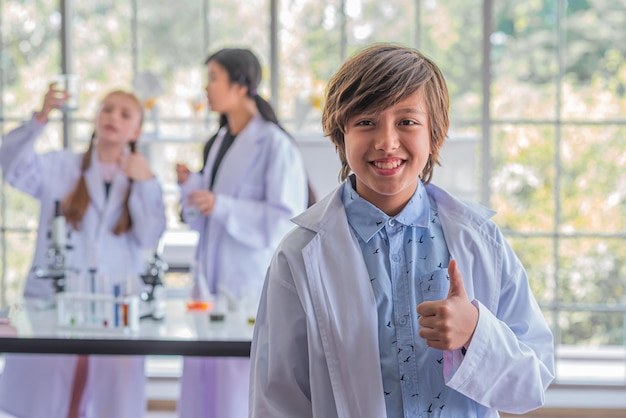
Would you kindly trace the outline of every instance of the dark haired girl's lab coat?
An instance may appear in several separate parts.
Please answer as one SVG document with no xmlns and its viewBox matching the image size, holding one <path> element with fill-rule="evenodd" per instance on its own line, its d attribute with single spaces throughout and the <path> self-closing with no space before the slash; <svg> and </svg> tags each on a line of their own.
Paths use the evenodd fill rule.
<svg viewBox="0 0 626 418">
<path fill-rule="evenodd" d="M 237 296 L 246 291 L 260 291 L 266 271 L 274 251 L 281 239 L 293 226 L 289 219 L 306 209 L 308 191 L 305 171 L 301 157 L 295 143 L 276 125 L 256 115 L 238 135 L 221 162 L 212 189 L 216 196 L 215 207 L 209 216 L 186 220 L 200 235 L 197 257 L 210 290 L 215 293 L 220 286 Z M 179 411 L 182 418 L 203 417 L 247 417 L 249 367 L 249 359 L 218 359 L 186 358 L 183 372 Z M 186 202 L 187 195 L 194 190 L 209 189 L 213 164 L 224 134 L 223 128 L 209 153 L 204 173 L 194 173 L 182 187 L 182 203 Z"/>
<path fill-rule="evenodd" d="M 111 283 L 115 280 L 125 280 L 130 276 L 139 283 L 139 275 L 144 269 L 143 251 L 155 248 L 165 228 L 165 215 L 161 187 L 156 179 L 134 182 L 131 186 L 128 178 L 120 170 L 115 176 L 107 199 L 99 162 L 94 148 L 90 168 L 84 173 L 91 201 L 78 230 L 71 230 L 69 242 L 72 248 L 69 252 L 70 265 L 79 277 L 86 274 L 88 268 L 96 267 L 99 275 L 107 276 Z M 81 162 L 83 154 L 62 150 L 39 155 L 34 151 L 34 143 L 46 126 L 34 118 L 6 135 L 0 149 L 0 161 L 5 182 L 41 201 L 41 208 L 33 267 L 46 265 L 46 250 L 49 243 L 48 233 L 54 214 L 55 200 L 63 200 L 74 190 L 81 174 Z M 68 411 L 77 356 L 67 355 L 7 355 L 5 368 L 0 380 L 0 409 L 21 417 L 38 417 L 65 418 Z M 90 399 L 86 417 L 139 417 L 145 413 L 145 379 L 143 357 L 116 357 L 90 356 L 88 378 L 84 399 Z M 24 296 L 44 298 L 53 296 L 52 281 L 36 278 L 31 268 L 26 281 Z M 129 201 L 131 216 L 134 221 L 131 230 L 118 236 L 112 232 L 121 215 L 128 186 L 132 188 Z"/>
</svg>

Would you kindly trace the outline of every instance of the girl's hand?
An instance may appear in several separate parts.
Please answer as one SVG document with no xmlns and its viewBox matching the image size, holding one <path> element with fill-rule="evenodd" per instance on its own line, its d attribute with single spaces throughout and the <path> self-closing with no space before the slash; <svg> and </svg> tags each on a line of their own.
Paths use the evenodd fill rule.
<svg viewBox="0 0 626 418">
<path fill-rule="evenodd" d="M 192 206 L 195 206 L 205 217 L 212 213 L 214 207 L 215 201 L 215 195 L 213 192 L 206 190 L 197 190 L 190 193 L 187 199 L 187 203 Z"/>
<path fill-rule="evenodd" d="M 47 122 L 49 113 L 54 109 L 62 109 L 69 97 L 69 95 L 66 91 L 57 89 L 56 86 L 57 83 L 51 83 L 47 92 L 44 97 L 42 108 L 40 111 L 35 114 L 35 118 L 40 122 L 44 123 Z"/>
<path fill-rule="evenodd" d="M 179 185 L 185 184 L 190 175 L 190 170 L 186 165 L 179 163 L 176 164 L 177 181 Z"/>
<path fill-rule="evenodd" d="M 137 152 L 122 155 L 121 167 L 124 172 L 130 179 L 138 181 L 148 180 L 155 177 L 150 168 L 146 158 Z"/>
</svg>

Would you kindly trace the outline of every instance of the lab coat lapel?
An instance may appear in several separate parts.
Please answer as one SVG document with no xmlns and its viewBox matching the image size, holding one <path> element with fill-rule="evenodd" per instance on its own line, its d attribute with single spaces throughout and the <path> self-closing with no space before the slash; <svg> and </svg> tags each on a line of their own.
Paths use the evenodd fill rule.
<svg viewBox="0 0 626 418">
<path fill-rule="evenodd" d="M 120 207 L 124 205 L 127 191 L 130 186 L 131 186 L 129 180 L 122 172 L 118 172 L 114 177 L 105 206 L 105 216 L 108 216 L 112 213 L 116 212 Z"/>
<path fill-rule="evenodd" d="M 226 191 L 231 193 L 245 183 L 249 172 L 249 168 L 255 161 L 259 154 L 259 149 L 263 135 L 263 121 L 261 116 L 257 114 L 238 135 L 231 147 L 223 158 L 214 183 L 214 192 Z"/>
<path fill-rule="evenodd" d="M 106 203 L 105 196 L 104 181 L 101 174 L 100 166 L 94 146 L 91 156 L 91 161 L 89 169 L 86 171 L 84 175 L 92 206 L 98 213 L 102 214 Z"/>
<path fill-rule="evenodd" d="M 315 315 L 328 365 L 338 416 L 380 417 L 386 415 L 379 356 L 376 305 L 367 270 L 359 247 L 351 230 L 338 191 L 328 203 L 318 233 L 303 250 L 303 254 Z"/>
</svg>

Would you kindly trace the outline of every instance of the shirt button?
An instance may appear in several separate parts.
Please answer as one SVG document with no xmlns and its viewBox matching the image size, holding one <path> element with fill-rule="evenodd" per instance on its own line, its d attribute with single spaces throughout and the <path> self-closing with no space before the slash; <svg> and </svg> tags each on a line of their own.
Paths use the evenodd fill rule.
<svg viewBox="0 0 626 418">
<path fill-rule="evenodd" d="M 395 225 L 395 221 L 394 219 L 390 219 L 388 223 L 388 224 L 390 227 L 394 227 Z"/>
<path fill-rule="evenodd" d="M 399 324 L 403 326 L 406 325 L 407 321 L 406 317 L 401 317 L 399 320 Z"/>
<path fill-rule="evenodd" d="M 400 261 L 400 257 L 396 254 L 395 254 L 391 257 L 394 262 L 398 262 Z"/>
</svg>

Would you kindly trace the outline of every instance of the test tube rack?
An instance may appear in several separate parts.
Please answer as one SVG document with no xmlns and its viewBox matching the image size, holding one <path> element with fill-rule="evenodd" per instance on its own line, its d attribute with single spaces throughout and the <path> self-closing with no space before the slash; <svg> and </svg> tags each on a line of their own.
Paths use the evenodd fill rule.
<svg viewBox="0 0 626 418">
<path fill-rule="evenodd" d="M 61 292 L 57 294 L 57 322 L 59 327 L 85 330 L 104 331 L 138 331 L 140 322 L 140 299 L 138 295 L 116 296 L 109 294 Z"/>
</svg>

